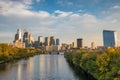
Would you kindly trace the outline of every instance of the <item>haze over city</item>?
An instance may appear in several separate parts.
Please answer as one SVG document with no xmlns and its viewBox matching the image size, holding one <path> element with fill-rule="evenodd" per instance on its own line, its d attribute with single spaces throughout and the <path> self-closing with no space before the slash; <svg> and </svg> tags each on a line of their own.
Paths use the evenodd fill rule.
<svg viewBox="0 0 120 80">
<path fill-rule="evenodd" d="M 114 30 L 117 32 L 117 36 L 119 40 L 120 38 L 120 22 L 119 24 L 120 18 L 120 0 L 73 0 L 0 0 L 0 42 L 13 42 L 15 33 L 16 33 L 16 29 L 20 28 L 23 30 L 22 35 L 24 32 L 24 30 L 28 30 L 33 36 L 36 39 L 36 41 L 38 36 L 50 36 L 52 35 L 59 38 L 61 43 L 70 43 L 74 41 L 76 41 L 77 38 L 83 38 L 84 45 L 90 46 L 91 42 L 95 42 L 98 45 L 103 45 L 102 31 L 105 29 L 110 30 Z"/>
</svg>

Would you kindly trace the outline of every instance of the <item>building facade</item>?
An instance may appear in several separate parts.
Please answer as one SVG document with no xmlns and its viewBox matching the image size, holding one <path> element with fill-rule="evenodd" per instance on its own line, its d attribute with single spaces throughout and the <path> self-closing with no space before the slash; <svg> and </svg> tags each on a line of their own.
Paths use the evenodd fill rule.
<svg viewBox="0 0 120 80">
<path fill-rule="evenodd" d="M 94 41 L 93 43 L 92 41 L 91 45 L 91 49 L 96 49 L 97 47 L 97 46 Z"/>
<path fill-rule="evenodd" d="M 83 48 L 83 40 L 84 39 L 81 38 L 77 39 L 77 48 Z"/>
<path fill-rule="evenodd" d="M 54 36 L 51 36 L 50 39 L 50 46 L 53 45 L 55 45 L 55 41 Z"/>
<path fill-rule="evenodd" d="M 117 47 L 117 36 L 115 31 L 105 30 L 103 30 L 103 39 L 104 47 Z"/>
<path fill-rule="evenodd" d="M 38 36 L 38 40 L 39 46 L 43 46 L 44 42 L 44 40 L 42 36 Z"/>
<path fill-rule="evenodd" d="M 30 46 L 29 45 L 29 34 L 26 30 L 26 32 L 24 32 L 23 38 L 23 42 L 24 42 L 26 47 Z"/>
<path fill-rule="evenodd" d="M 21 48 L 25 48 L 25 44 L 23 43 L 22 43 L 21 39 L 22 37 L 21 36 L 22 32 L 21 34 L 21 29 L 17 29 L 17 33 L 15 34 L 15 38 L 13 42 L 13 47 Z"/>
<path fill-rule="evenodd" d="M 56 45 L 60 45 L 60 41 L 57 37 L 56 41 Z"/>
<path fill-rule="evenodd" d="M 45 46 L 50 46 L 50 41 L 49 37 L 45 37 Z"/>
<path fill-rule="evenodd" d="M 34 42 L 34 39 L 32 35 L 28 33 L 28 31 L 24 32 L 23 38 L 23 42 L 24 42 L 26 47 L 32 47 Z"/>
</svg>

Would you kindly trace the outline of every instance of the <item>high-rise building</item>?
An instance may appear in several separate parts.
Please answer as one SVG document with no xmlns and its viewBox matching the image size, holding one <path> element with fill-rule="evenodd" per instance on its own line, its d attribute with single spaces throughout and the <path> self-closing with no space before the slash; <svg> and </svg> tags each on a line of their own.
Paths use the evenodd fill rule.
<svg viewBox="0 0 120 80">
<path fill-rule="evenodd" d="M 44 41 L 43 37 L 42 36 L 38 36 L 38 41 L 39 43 L 43 43 Z"/>
<path fill-rule="evenodd" d="M 55 41 L 54 36 L 51 36 L 50 39 L 50 45 L 55 45 Z"/>
<path fill-rule="evenodd" d="M 44 40 L 42 36 L 38 36 L 38 40 L 39 46 L 43 46 Z"/>
<path fill-rule="evenodd" d="M 77 47 L 76 42 L 72 42 L 72 48 L 76 48 Z"/>
<path fill-rule="evenodd" d="M 26 30 L 26 33 L 25 31 L 23 37 L 23 41 L 24 43 L 27 39 L 29 42 L 29 34 Z"/>
<path fill-rule="evenodd" d="M 34 39 L 32 35 L 30 33 L 29 36 L 29 43 L 32 44 L 34 43 Z"/>
<path fill-rule="evenodd" d="M 15 40 L 14 41 L 18 40 L 21 41 L 21 29 L 17 29 L 17 33 L 15 35 Z"/>
<path fill-rule="evenodd" d="M 83 40 L 84 39 L 81 38 L 77 39 L 77 48 L 83 48 Z"/>
<path fill-rule="evenodd" d="M 17 29 L 17 33 L 19 37 L 18 38 L 20 41 L 22 37 L 21 34 L 21 29 Z"/>
<path fill-rule="evenodd" d="M 92 42 L 91 44 L 91 48 L 94 49 L 97 47 L 95 43 L 96 42 Z"/>
<path fill-rule="evenodd" d="M 26 30 L 26 32 L 24 32 L 23 38 L 23 42 L 24 42 L 26 47 L 30 46 L 29 45 L 29 34 Z"/>
<path fill-rule="evenodd" d="M 45 37 L 45 46 L 50 46 L 50 41 L 49 37 Z"/>
<path fill-rule="evenodd" d="M 60 45 L 60 41 L 57 37 L 56 41 L 56 45 Z"/>
<path fill-rule="evenodd" d="M 103 30 L 103 39 L 104 47 L 117 47 L 117 36 L 115 31 L 107 30 Z"/>
<path fill-rule="evenodd" d="M 23 42 L 22 44 L 21 37 L 21 29 L 17 29 L 17 33 L 15 34 L 15 38 L 13 42 L 13 46 L 19 48 L 25 48 L 25 44 Z"/>
</svg>

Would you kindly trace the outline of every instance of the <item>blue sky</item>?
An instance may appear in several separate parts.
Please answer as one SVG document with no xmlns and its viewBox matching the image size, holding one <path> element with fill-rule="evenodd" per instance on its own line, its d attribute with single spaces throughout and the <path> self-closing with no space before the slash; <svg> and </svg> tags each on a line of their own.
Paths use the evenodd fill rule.
<svg viewBox="0 0 120 80">
<path fill-rule="evenodd" d="M 82 13 L 82 10 L 85 14 L 85 12 L 90 13 L 96 15 L 102 11 L 105 10 L 107 10 L 111 7 L 115 5 L 119 5 L 120 4 L 120 0 L 37 0 L 39 1 L 34 0 L 33 3 L 32 5 L 31 3 L 31 8 L 32 6 L 31 10 L 35 11 L 44 10 L 49 12 L 52 13 L 56 10 L 67 11 L 71 11 L 76 13 L 77 12 L 81 11 Z"/>
<path fill-rule="evenodd" d="M 119 24 L 120 18 L 120 0 L 0 0 L 0 42 L 11 42 L 14 40 L 14 36 L 16 32 L 17 28 L 21 28 L 23 30 L 22 34 L 25 30 L 28 30 L 34 37 L 36 41 L 38 36 L 42 36 L 44 37 L 53 35 L 54 36 L 57 38 L 60 38 L 62 44 L 63 43 L 70 43 L 74 41 L 76 41 L 77 38 L 83 38 L 84 44 L 86 46 L 90 46 L 91 42 L 95 42 L 98 45 L 103 45 L 102 34 L 103 29 L 114 30 L 116 31 L 118 35 L 118 40 L 119 38 L 120 40 L 120 22 Z M 119 40 L 117 41 L 120 42 Z"/>
</svg>

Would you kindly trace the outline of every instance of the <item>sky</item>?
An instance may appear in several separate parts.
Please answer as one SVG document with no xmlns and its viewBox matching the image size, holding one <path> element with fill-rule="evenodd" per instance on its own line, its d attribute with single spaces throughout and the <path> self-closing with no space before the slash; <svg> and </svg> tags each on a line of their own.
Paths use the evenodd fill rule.
<svg viewBox="0 0 120 80">
<path fill-rule="evenodd" d="M 84 46 L 90 46 L 91 42 L 95 42 L 97 44 L 95 45 L 102 46 L 103 44 L 103 38 L 102 33 L 104 29 L 107 30 L 113 30 L 117 32 L 118 42 L 120 42 L 120 0 L 0 0 L 0 43 L 13 42 L 17 29 L 20 28 L 22 29 L 22 36 L 25 30 L 27 30 L 30 34 L 32 34 L 36 41 L 38 36 L 42 36 L 44 37 L 49 36 L 47 37 L 54 36 L 55 38 L 59 38 L 61 43 L 71 43 L 75 41 L 76 41 L 77 38 L 82 38 Z"/>
</svg>

